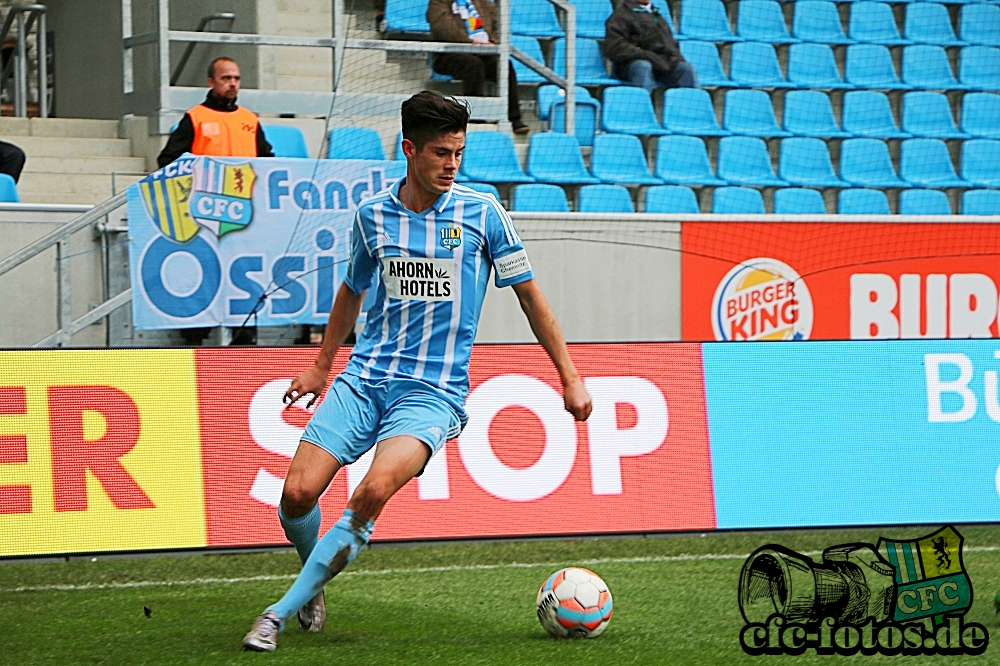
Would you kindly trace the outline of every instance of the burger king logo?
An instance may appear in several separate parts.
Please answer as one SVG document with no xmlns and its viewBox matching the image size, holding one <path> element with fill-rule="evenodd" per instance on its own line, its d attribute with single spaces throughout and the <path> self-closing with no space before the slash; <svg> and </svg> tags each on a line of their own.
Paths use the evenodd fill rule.
<svg viewBox="0 0 1000 666">
<path fill-rule="evenodd" d="M 712 313 L 712 323 L 716 341 L 763 341 L 808 339 L 813 321 L 812 300 L 804 280 L 789 266 L 774 259 L 762 257 L 745 261 L 729 271 L 720 283 L 714 295 Z"/>
</svg>

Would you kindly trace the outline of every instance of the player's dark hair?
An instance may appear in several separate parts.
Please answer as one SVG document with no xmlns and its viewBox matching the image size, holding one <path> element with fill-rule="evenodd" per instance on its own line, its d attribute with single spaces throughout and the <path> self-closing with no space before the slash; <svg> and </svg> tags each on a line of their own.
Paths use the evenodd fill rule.
<svg viewBox="0 0 1000 666">
<path fill-rule="evenodd" d="M 467 103 L 431 90 L 426 90 L 414 95 L 402 103 L 402 130 L 403 138 L 408 139 L 414 143 L 417 151 L 421 150 L 425 143 L 446 134 L 466 131 L 470 116 L 470 109 Z"/>
<path fill-rule="evenodd" d="M 214 59 L 210 62 L 207 68 L 207 75 L 209 79 L 215 79 L 215 68 L 217 63 L 222 62 L 231 62 L 238 65 L 234 59 L 227 56 L 222 56 Z"/>
</svg>

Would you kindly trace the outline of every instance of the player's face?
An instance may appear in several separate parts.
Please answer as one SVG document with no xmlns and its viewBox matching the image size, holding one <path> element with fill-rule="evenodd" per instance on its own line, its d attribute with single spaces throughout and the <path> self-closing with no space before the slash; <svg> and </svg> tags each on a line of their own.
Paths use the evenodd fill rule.
<svg viewBox="0 0 1000 666">
<path fill-rule="evenodd" d="M 228 99 L 235 99 L 238 95 L 240 87 L 240 71 L 239 67 L 236 63 L 227 61 L 221 61 L 215 64 L 214 77 L 208 79 L 208 83 L 214 95 Z"/>
<path fill-rule="evenodd" d="M 445 134 L 426 142 L 419 152 L 415 150 L 415 145 L 404 139 L 404 152 L 410 160 L 415 178 L 423 190 L 437 195 L 447 192 L 453 183 L 463 155 L 466 133 L 462 131 Z M 408 153 L 406 143 L 410 144 Z"/>
</svg>

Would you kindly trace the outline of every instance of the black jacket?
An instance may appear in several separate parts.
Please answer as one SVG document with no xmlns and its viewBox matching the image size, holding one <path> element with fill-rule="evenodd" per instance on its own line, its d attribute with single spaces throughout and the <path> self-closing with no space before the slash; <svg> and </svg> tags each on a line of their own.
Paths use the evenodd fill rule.
<svg viewBox="0 0 1000 666">
<path fill-rule="evenodd" d="M 194 130 L 193 123 L 189 114 L 186 112 L 157 158 L 157 165 L 161 168 L 171 163 L 186 152 L 190 152 L 194 138 Z M 231 101 L 214 95 L 210 91 L 202 105 L 213 110 L 227 112 L 235 111 L 237 107 L 235 100 Z M 258 123 L 256 135 L 257 157 L 274 157 L 272 147 L 266 139 L 261 125 Z"/>
<path fill-rule="evenodd" d="M 624 72 L 631 62 L 639 59 L 651 61 L 655 77 L 659 78 L 666 75 L 684 60 L 671 30 L 668 20 L 653 6 L 652 12 L 647 11 L 635 0 L 622 0 L 614 12 L 606 21 L 605 37 L 602 48 L 605 56 L 614 63 L 613 72 L 620 78 L 624 78 Z"/>
</svg>

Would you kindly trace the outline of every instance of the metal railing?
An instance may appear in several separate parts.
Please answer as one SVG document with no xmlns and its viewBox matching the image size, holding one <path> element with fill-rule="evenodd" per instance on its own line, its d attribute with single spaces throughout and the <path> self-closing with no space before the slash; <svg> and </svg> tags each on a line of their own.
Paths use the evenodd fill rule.
<svg viewBox="0 0 1000 666">
<path fill-rule="evenodd" d="M 195 30 L 197 32 L 204 32 L 207 25 L 214 21 L 226 21 L 230 31 L 235 18 L 235 14 L 230 12 L 223 12 L 211 14 L 203 17 Z M 175 86 L 187 64 L 197 43 L 191 42 L 187 46 L 178 63 L 170 79 L 170 85 Z"/>
<path fill-rule="evenodd" d="M 0 92 L 13 71 L 14 79 L 14 115 L 18 117 L 28 117 L 28 78 L 27 37 L 37 22 L 36 41 L 36 48 L 38 79 L 38 117 L 48 117 L 47 82 L 48 77 L 47 68 L 46 15 L 47 8 L 42 4 L 12 5 L 0 31 L 0 45 L 5 42 L 12 26 L 16 21 L 16 50 L 0 74 Z"/>
</svg>

